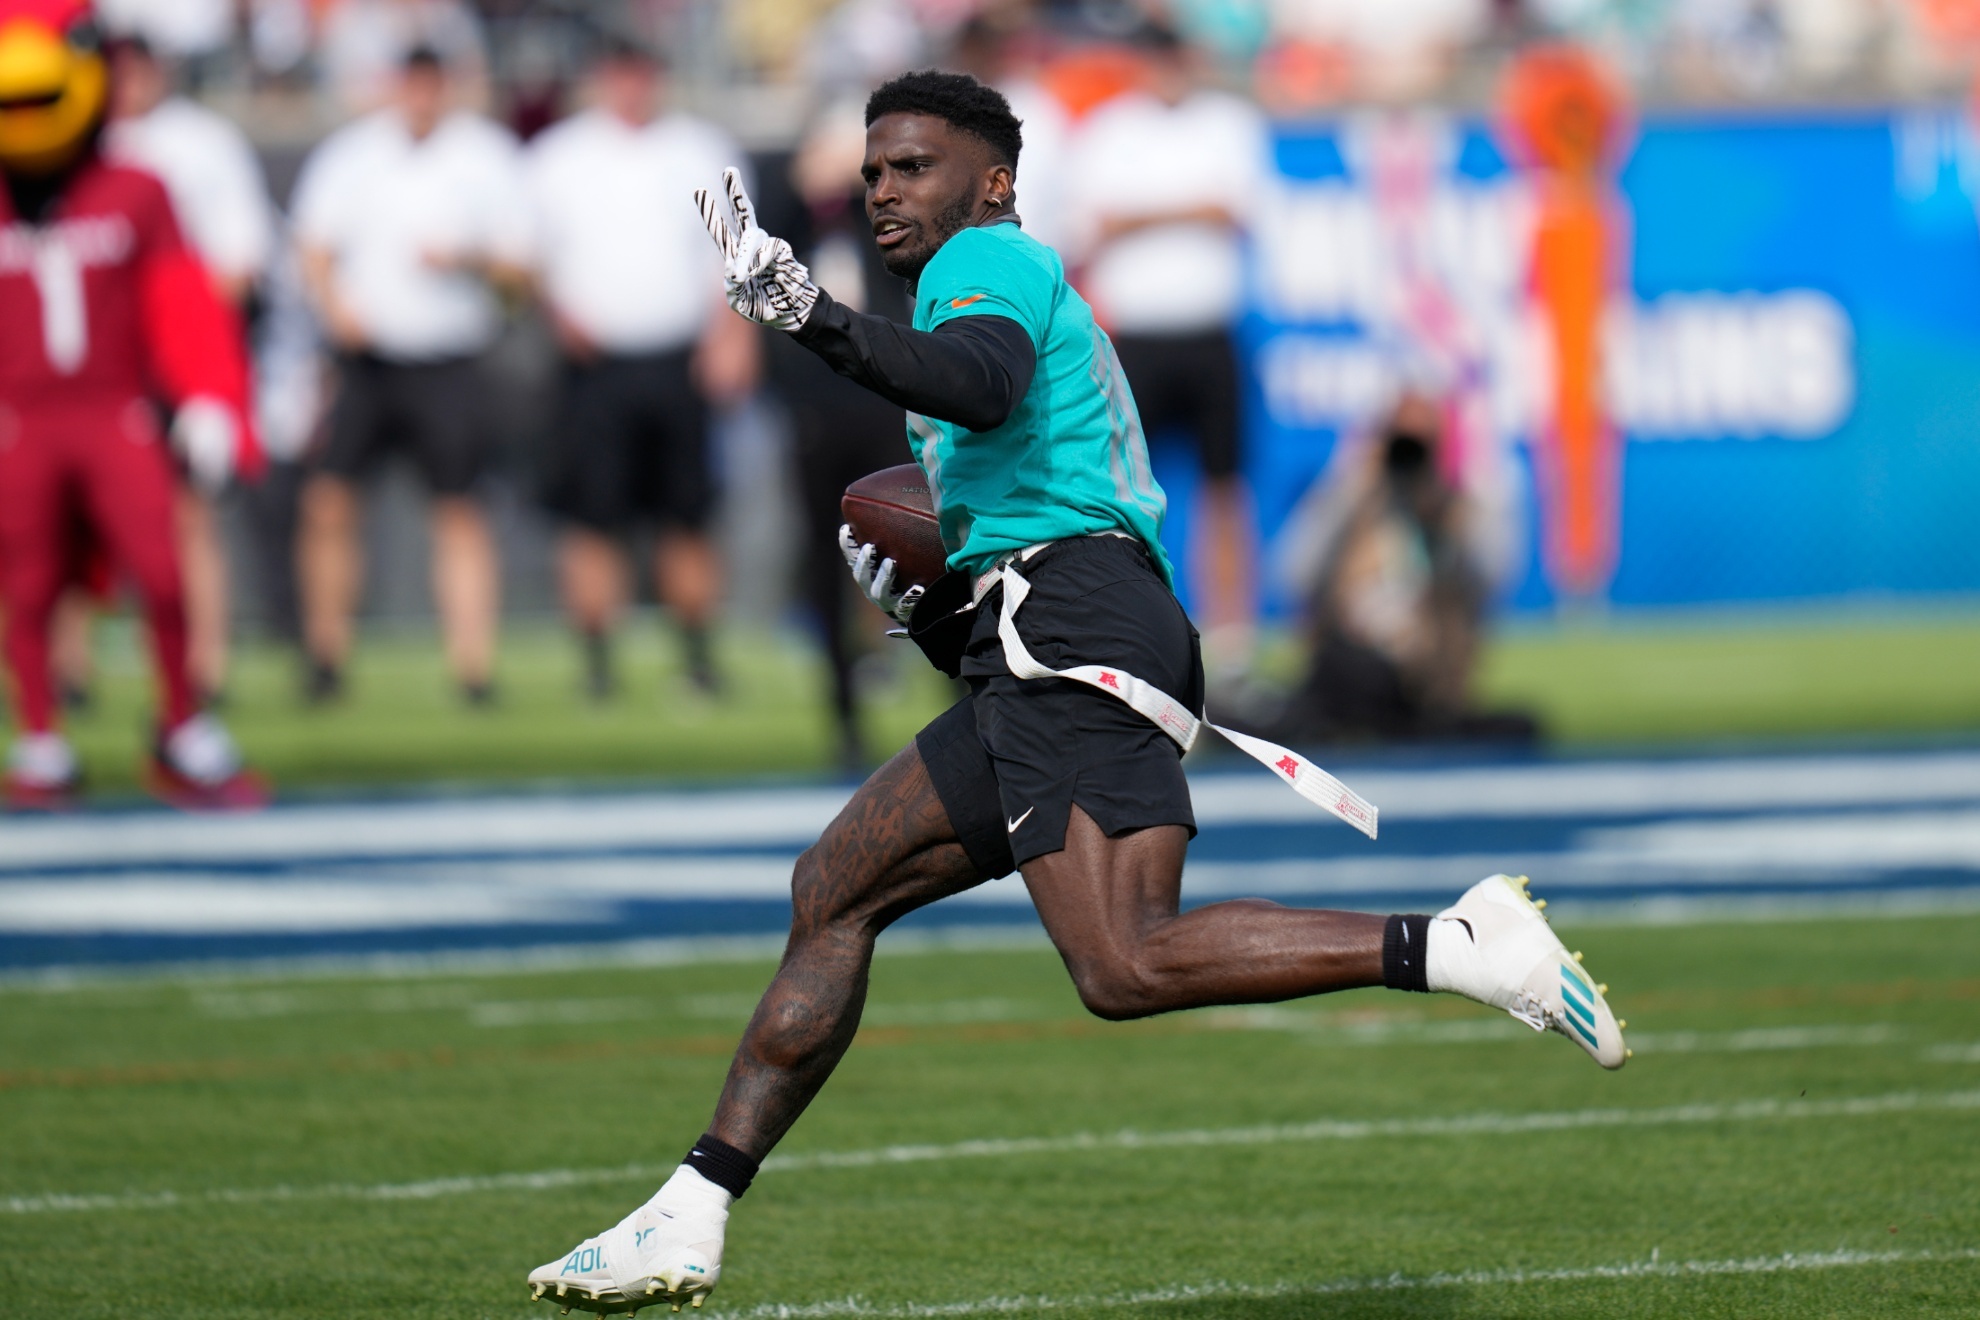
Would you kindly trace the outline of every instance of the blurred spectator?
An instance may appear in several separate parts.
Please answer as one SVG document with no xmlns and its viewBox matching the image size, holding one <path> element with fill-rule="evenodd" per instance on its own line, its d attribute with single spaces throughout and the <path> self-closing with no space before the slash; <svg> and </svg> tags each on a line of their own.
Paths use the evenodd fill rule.
<svg viewBox="0 0 1980 1320">
<path fill-rule="evenodd" d="M 902 408 L 836 374 L 823 360 L 782 334 L 771 337 L 769 362 L 773 379 L 790 412 L 805 538 L 798 559 L 800 592 L 818 623 L 830 668 L 832 709 L 837 722 L 839 763 L 847 770 L 865 769 L 868 755 L 857 715 L 857 663 L 868 648 L 859 644 L 861 636 L 877 637 L 881 618 L 854 588 L 836 548 L 841 500 L 847 486 L 864 475 L 912 460 Z M 795 205 L 763 222 L 789 238 L 821 287 L 851 308 L 907 323 L 912 311 L 904 282 L 884 270 L 864 208 L 864 184 L 859 173 L 866 143 L 862 104 L 853 98 L 816 117 L 793 159 L 790 181 Z M 784 190 L 766 187 L 765 198 L 770 205 Z"/>
<path fill-rule="evenodd" d="M 1476 511 L 1447 474 L 1440 404 L 1421 394 L 1404 394 L 1369 441 L 1345 447 L 1296 512 L 1286 543 L 1287 575 L 1307 602 L 1306 637 L 1311 650 L 1306 673 L 1279 712 L 1257 723 L 1271 736 L 1298 741 L 1361 737 L 1389 738 L 1474 736 L 1525 740 L 1535 735 L 1531 720 L 1515 714 L 1483 715 L 1471 711 L 1469 693 L 1488 595 L 1480 554 Z"/>
<path fill-rule="evenodd" d="M 683 630 L 690 678 L 704 692 L 717 687 L 708 633 L 719 594 L 719 564 L 706 530 L 716 495 L 710 469 L 709 404 L 735 403 L 755 386 L 760 345 L 754 326 L 728 312 L 722 294 L 719 257 L 692 201 L 693 187 L 718 187 L 723 168 L 743 161 L 741 150 L 715 127 L 682 113 L 662 111 L 664 79 L 653 54 L 619 42 L 608 49 L 592 72 L 593 107 L 542 133 L 529 152 L 529 186 L 542 241 L 544 298 L 565 360 L 565 385 L 547 502 L 566 524 L 559 558 L 566 611 L 586 646 L 589 694 L 601 700 L 614 689 L 608 642 L 630 595 L 622 538 L 643 520 L 657 525 L 654 567 L 657 590 Z"/>
<path fill-rule="evenodd" d="M 367 112 L 388 102 L 399 82 L 399 66 L 405 52 L 419 47 L 435 51 L 452 74 L 464 103 L 478 104 L 485 89 L 487 57 L 483 26 L 473 10 L 462 0 L 338 0 L 325 18 L 321 41 L 321 61 L 333 96 L 347 112 Z"/>
<path fill-rule="evenodd" d="M 450 78 L 438 52 L 421 46 L 404 57 L 393 103 L 326 138 L 306 163 L 296 191 L 294 221 L 306 288 L 338 358 L 338 385 L 328 432 L 303 495 L 300 552 L 311 700 L 339 696 L 361 582 L 358 485 L 395 446 L 409 449 L 432 495 L 434 589 L 452 671 L 471 705 L 491 701 L 499 586 L 495 548 L 474 489 L 487 460 L 491 437 L 479 360 L 501 330 L 500 290 L 526 287 L 531 228 L 518 148 L 506 130 L 474 114 L 450 108 Z"/>
<path fill-rule="evenodd" d="M 163 179 L 187 236 L 235 306 L 243 308 L 273 255 L 276 217 L 259 161 L 245 132 L 233 121 L 174 90 L 171 70 L 156 54 L 150 42 L 140 37 L 112 43 L 112 105 L 106 145 L 111 155 L 146 168 Z"/>
<path fill-rule="evenodd" d="M 1444 82 L 1457 56 L 1469 45 L 1485 38 L 1493 28 L 1492 0 L 1389 0 L 1375 5 L 1362 0 L 1272 0 L 1273 28 L 1281 47 L 1277 58 L 1286 60 L 1286 46 L 1308 52 L 1318 95 L 1345 92 L 1349 83 L 1359 94 L 1378 100 L 1407 100 L 1434 94 Z M 1347 79 L 1331 76 L 1338 60 Z"/>
<path fill-rule="evenodd" d="M 235 15 L 234 0 L 95 0 L 95 13 L 104 30 L 117 36 L 137 37 L 165 56 L 180 59 L 204 56 L 225 48 L 232 38 Z"/>
<path fill-rule="evenodd" d="M 277 637 L 294 644 L 302 640 L 297 549 L 300 495 L 307 472 L 305 457 L 323 422 L 326 372 L 320 333 L 304 287 L 299 259 L 291 246 L 278 253 L 262 285 L 260 314 L 256 320 L 254 352 L 257 424 L 267 464 L 260 481 L 243 492 L 247 527 L 252 553 L 243 573 L 261 598 L 264 616 Z"/>
<path fill-rule="evenodd" d="M 143 37 L 135 37 L 111 44 L 112 97 L 105 144 L 108 156 L 145 167 L 163 180 L 188 238 L 231 303 L 245 315 L 252 294 L 269 261 L 274 243 L 274 213 L 258 159 L 244 133 L 232 121 L 173 91 L 171 75 Z M 229 655 L 229 581 L 213 499 L 189 482 L 181 482 L 178 499 L 179 547 L 186 599 L 190 666 L 194 680 L 210 701 L 225 691 Z"/>
<path fill-rule="evenodd" d="M 1045 48 L 1036 29 L 1022 20 L 998 24 L 982 16 L 972 20 L 961 29 L 951 53 L 950 66 L 1002 91 L 1021 124 L 1023 183 L 1014 200 L 1025 232 L 1062 252 L 1067 244 L 1066 158 L 1073 123 L 1066 107 L 1039 79 L 1039 60 Z"/>
<path fill-rule="evenodd" d="M 1166 29 L 1150 29 L 1147 89 L 1118 97 L 1093 113 L 1078 132 L 1068 166 L 1084 291 L 1110 333 L 1149 438 L 1175 427 L 1185 430 L 1198 449 L 1204 475 L 1203 494 L 1194 513 L 1194 598 L 1209 629 L 1205 646 L 1213 677 L 1241 673 L 1249 658 L 1254 609 L 1253 548 L 1249 496 L 1241 481 L 1239 362 L 1232 332 L 1245 303 L 1244 253 L 1248 212 L 1262 189 L 1269 145 L 1264 120 L 1251 102 L 1200 85 L 1197 56 Z"/>
</svg>

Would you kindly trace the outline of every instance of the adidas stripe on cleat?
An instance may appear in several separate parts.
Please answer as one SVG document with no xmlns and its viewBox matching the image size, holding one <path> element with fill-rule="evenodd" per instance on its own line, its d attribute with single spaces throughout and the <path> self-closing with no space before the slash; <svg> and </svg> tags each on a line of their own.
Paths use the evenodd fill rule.
<svg viewBox="0 0 1980 1320">
<path fill-rule="evenodd" d="M 1568 1037 L 1606 1069 L 1620 1068 L 1630 1056 L 1623 1038 L 1623 1023 L 1616 1019 L 1605 1000 L 1607 986 L 1596 983 L 1582 967 L 1582 954 L 1568 952 L 1542 914 L 1545 903 L 1530 898 L 1526 879 L 1495 875 L 1476 884 L 1453 905 L 1437 915 L 1431 931 L 1427 971 L 1430 989 L 1453 991 L 1504 1011 L 1538 1031 L 1552 1030 Z"/>
</svg>

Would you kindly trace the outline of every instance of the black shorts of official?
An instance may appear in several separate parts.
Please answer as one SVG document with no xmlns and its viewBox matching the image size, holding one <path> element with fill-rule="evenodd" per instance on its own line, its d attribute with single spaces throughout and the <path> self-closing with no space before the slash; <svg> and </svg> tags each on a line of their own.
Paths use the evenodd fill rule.
<svg viewBox="0 0 1980 1320">
<path fill-rule="evenodd" d="M 619 532 L 642 520 L 695 531 L 705 526 L 715 503 L 709 460 L 708 407 L 692 381 L 689 350 L 607 358 L 566 367 L 555 452 L 544 497 L 550 510 L 576 523 L 601 532 Z"/>
<path fill-rule="evenodd" d="M 1196 444 L 1205 475 L 1216 479 L 1237 474 L 1241 460 L 1240 423 L 1240 374 L 1236 346 L 1229 332 L 1221 330 L 1173 335 L 1113 334 L 1112 341 L 1136 403 L 1144 434 L 1151 438 L 1171 429 L 1183 429 Z"/>
<path fill-rule="evenodd" d="M 917 747 L 958 838 L 986 878 L 1006 875 L 1034 858 L 1063 849 L 1072 806 L 1078 804 L 1110 837 L 1157 825 L 1181 825 L 1194 837 L 1196 827 L 1178 745 L 1152 722 L 1115 697 L 1073 679 L 1015 679 L 1005 664 L 997 626 L 1003 591 L 999 585 L 983 599 L 961 669 L 971 692 L 917 735 Z M 1017 632 L 1036 660 L 1057 670 L 1088 662 L 1119 667 L 1185 702 L 1193 712 L 1203 710 L 1204 681 L 1197 633 L 1140 543 L 1113 536 L 1056 542 L 1019 568 L 1033 588 L 1016 616 Z"/>
<path fill-rule="evenodd" d="M 471 358 L 413 363 L 391 362 L 366 353 L 339 357 L 337 388 L 324 443 L 311 462 L 313 470 L 356 481 L 367 477 L 387 455 L 400 449 L 408 453 L 432 493 L 459 496 L 470 491 L 485 470 L 491 442 L 486 387 L 479 359 Z"/>
</svg>

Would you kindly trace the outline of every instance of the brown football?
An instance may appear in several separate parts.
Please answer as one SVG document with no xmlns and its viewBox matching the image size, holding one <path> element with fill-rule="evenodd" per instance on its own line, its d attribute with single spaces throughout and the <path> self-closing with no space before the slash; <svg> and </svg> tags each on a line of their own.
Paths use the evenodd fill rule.
<svg viewBox="0 0 1980 1320">
<path fill-rule="evenodd" d="M 896 584 L 929 586 L 946 571 L 946 555 L 926 478 L 918 465 L 906 464 L 870 474 L 849 485 L 841 502 L 842 516 L 860 543 L 876 545 L 883 557 L 892 557 L 897 563 Z"/>
</svg>

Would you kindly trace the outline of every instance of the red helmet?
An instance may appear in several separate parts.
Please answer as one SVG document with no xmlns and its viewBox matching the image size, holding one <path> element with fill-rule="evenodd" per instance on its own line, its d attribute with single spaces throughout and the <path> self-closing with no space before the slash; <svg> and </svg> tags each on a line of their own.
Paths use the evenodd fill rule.
<svg viewBox="0 0 1980 1320">
<path fill-rule="evenodd" d="M 99 35 L 86 0 L 0 0 L 0 170 L 42 175 L 65 168 L 82 151 L 105 111 L 108 78 Z"/>
</svg>

